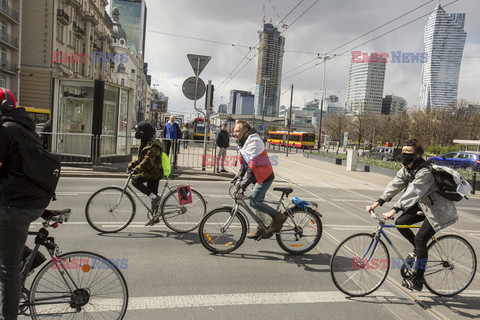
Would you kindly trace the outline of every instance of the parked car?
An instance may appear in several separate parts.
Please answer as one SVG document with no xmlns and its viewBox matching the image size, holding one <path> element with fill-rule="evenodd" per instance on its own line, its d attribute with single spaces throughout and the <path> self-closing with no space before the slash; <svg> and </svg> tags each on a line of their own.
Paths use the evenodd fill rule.
<svg viewBox="0 0 480 320">
<path fill-rule="evenodd" d="M 400 160 L 401 153 L 402 149 L 401 148 L 387 147 L 376 147 L 371 150 L 372 151 L 364 152 L 365 156 L 369 158 L 382 160 L 385 161 L 396 161 Z"/>
<path fill-rule="evenodd" d="M 463 169 L 473 171 L 479 171 L 480 165 L 480 154 L 469 152 L 450 152 L 441 156 L 431 157 L 426 161 L 432 164 L 449 167 L 456 169 Z"/>
</svg>

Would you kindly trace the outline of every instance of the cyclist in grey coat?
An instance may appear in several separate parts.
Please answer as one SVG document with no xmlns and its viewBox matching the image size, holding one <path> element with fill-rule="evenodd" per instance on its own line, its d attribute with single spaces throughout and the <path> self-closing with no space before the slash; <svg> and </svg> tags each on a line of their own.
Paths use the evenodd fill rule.
<svg viewBox="0 0 480 320">
<path fill-rule="evenodd" d="M 416 235 L 409 229 L 398 229 L 401 234 L 414 246 L 414 250 L 406 259 L 417 259 L 417 272 L 408 283 L 408 288 L 420 291 L 423 287 L 423 276 L 428 258 L 427 249 L 427 244 L 429 240 L 436 232 L 453 224 L 458 220 L 456 208 L 453 202 L 440 195 L 433 174 L 425 165 L 426 161 L 422 157 L 424 150 L 416 139 L 405 141 L 402 151 L 402 161 L 403 167 L 398 172 L 395 178 L 391 181 L 375 203 L 366 207 L 367 212 L 389 201 L 403 190 L 406 191 L 394 205 L 392 209 L 382 215 L 384 219 L 392 218 L 395 213 L 404 212 L 396 221 L 397 225 L 409 225 L 424 221 Z"/>
</svg>

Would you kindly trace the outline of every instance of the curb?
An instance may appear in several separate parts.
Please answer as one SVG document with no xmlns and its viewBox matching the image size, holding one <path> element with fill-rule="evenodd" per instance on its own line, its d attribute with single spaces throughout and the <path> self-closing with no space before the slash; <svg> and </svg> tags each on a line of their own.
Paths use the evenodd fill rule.
<svg viewBox="0 0 480 320">
<path fill-rule="evenodd" d="M 63 170 L 61 174 L 62 177 L 74 177 L 97 178 L 120 178 L 124 179 L 128 175 L 123 171 L 111 170 L 104 170 L 86 169 L 88 170 L 78 168 L 68 167 Z M 235 173 L 225 173 L 219 174 L 191 171 L 180 171 L 177 173 L 172 173 L 171 178 L 172 180 L 207 181 L 231 181 L 235 175 Z"/>
</svg>

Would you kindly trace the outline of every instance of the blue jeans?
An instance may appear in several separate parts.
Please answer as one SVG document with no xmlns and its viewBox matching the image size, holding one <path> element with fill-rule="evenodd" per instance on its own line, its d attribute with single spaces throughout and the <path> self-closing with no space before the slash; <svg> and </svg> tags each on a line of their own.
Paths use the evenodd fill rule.
<svg viewBox="0 0 480 320">
<path fill-rule="evenodd" d="M 271 207 L 263 202 L 265 197 L 266 193 L 273 182 L 273 180 L 269 180 L 271 181 L 261 183 L 261 184 L 256 183 L 251 193 L 250 200 L 250 206 L 253 208 L 263 212 L 267 214 L 272 217 L 279 213 Z"/>
<path fill-rule="evenodd" d="M 21 278 L 21 262 L 30 224 L 42 215 L 44 209 L 25 209 L 6 207 L 0 207 L 0 320 L 13 320 L 17 319 L 19 300 L 20 302 Z"/>
</svg>

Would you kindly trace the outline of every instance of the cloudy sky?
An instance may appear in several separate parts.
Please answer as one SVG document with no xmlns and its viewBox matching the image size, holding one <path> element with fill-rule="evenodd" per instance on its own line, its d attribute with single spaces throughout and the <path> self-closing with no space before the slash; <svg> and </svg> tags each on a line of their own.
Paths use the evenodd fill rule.
<svg viewBox="0 0 480 320">
<path fill-rule="evenodd" d="M 336 94 L 344 103 L 347 88 L 348 74 L 352 50 L 367 52 L 386 52 L 397 51 L 419 53 L 423 51 L 424 26 L 427 17 L 437 6 L 439 0 L 409 0 L 376 2 L 368 0 L 194 0 L 146 0 L 148 11 L 145 57 L 156 88 L 169 96 L 169 110 L 184 112 L 193 112 L 193 102 L 182 95 L 182 84 L 186 78 L 194 75 L 187 58 L 188 53 L 211 56 L 211 60 L 200 76 L 206 82 L 210 79 L 215 86 L 215 110 L 220 103 L 228 103 L 230 89 L 254 91 L 256 78 L 258 33 L 262 26 L 263 19 L 276 25 L 286 16 L 286 28 L 279 27 L 285 38 L 281 104 L 289 105 L 290 97 L 289 86 L 294 85 L 293 105 L 302 107 L 305 102 L 321 96 L 323 67 L 316 58 L 319 54 L 338 55 L 327 62 L 326 75 L 326 94 Z M 467 34 L 459 80 L 459 97 L 479 104 L 480 64 L 480 0 L 441 0 L 441 4 L 448 13 L 466 13 L 465 30 Z M 418 103 L 421 81 L 421 63 L 389 63 L 386 67 L 384 94 L 393 94 L 404 97 L 410 106 Z M 198 106 L 204 106 L 204 99 L 199 99 Z"/>
</svg>

